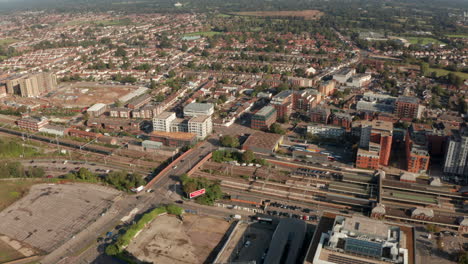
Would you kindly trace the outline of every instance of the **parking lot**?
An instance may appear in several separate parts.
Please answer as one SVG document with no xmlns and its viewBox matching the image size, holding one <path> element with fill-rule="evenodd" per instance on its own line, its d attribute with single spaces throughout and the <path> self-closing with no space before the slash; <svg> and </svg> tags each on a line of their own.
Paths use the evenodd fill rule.
<svg viewBox="0 0 468 264">
<path fill-rule="evenodd" d="M 20 200 L 3 210 L 0 214 L 0 233 L 45 252 L 50 252 L 70 239 L 76 234 L 92 223 L 111 206 L 113 200 L 119 193 L 117 190 L 101 186 L 89 184 L 40 184 L 32 186 L 30 192 Z"/>
<path fill-rule="evenodd" d="M 307 221 L 318 221 L 319 217 L 317 215 L 318 211 L 315 209 L 293 205 L 289 205 L 284 203 L 272 202 L 267 208 L 266 213 L 271 216 L 279 217 L 292 218 L 299 219 Z"/>
</svg>

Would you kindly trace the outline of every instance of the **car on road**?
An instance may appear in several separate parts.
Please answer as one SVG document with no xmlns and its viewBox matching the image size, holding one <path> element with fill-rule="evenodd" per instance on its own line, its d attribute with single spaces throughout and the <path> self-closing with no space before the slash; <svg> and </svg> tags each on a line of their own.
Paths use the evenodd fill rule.
<svg viewBox="0 0 468 264">
<path fill-rule="evenodd" d="M 171 168 L 175 169 L 179 166 L 175 165 Z"/>
<path fill-rule="evenodd" d="M 182 204 L 185 202 L 181 200 L 177 200 L 176 202 L 175 200 L 175 203 Z"/>
</svg>

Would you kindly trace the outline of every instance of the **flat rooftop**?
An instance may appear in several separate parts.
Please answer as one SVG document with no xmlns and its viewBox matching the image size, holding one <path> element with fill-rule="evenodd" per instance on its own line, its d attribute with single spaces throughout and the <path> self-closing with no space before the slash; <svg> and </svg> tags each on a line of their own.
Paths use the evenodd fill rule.
<svg viewBox="0 0 468 264">
<path fill-rule="evenodd" d="M 184 132 L 170 132 L 158 131 L 154 131 L 149 135 L 157 137 L 162 137 L 174 139 L 183 140 L 191 140 L 196 137 L 196 135 L 192 133 Z"/>
<path fill-rule="evenodd" d="M 367 218 L 356 216 L 351 217 L 347 217 L 343 225 L 343 229 L 353 232 L 358 233 L 369 234 L 367 235 L 382 237 L 386 237 L 388 232 L 389 226 L 379 221 L 374 220 Z"/>
</svg>

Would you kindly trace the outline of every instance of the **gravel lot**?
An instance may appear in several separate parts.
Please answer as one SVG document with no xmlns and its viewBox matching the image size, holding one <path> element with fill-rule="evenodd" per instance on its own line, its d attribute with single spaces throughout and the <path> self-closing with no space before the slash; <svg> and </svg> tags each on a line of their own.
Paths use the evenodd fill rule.
<svg viewBox="0 0 468 264">
<path fill-rule="evenodd" d="M 74 235 L 96 220 L 112 203 L 112 199 L 120 193 L 116 190 L 101 186 L 89 184 L 40 184 L 32 186 L 30 191 L 27 195 L 4 210 L 0 214 L 0 233 L 14 239 L 27 244 L 43 252 L 50 252 L 66 241 L 73 238 Z"/>
</svg>

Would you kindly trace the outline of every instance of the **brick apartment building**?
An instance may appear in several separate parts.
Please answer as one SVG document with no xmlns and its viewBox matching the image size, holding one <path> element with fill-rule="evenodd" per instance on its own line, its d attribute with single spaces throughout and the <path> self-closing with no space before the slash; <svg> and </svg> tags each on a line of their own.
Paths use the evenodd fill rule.
<svg viewBox="0 0 468 264">
<path fill-rule="evenodd" d="M 405 118 L 412 119 L 416 118 L 418 119 L 421 117 L 424 107 L 419 104 L 419 102 L 418 98 L 405 96 L 401 96 L 396 99 L 395 104 L 395 115 L 401 118 Z"/>
<path fill-rule="evenodd" d="M 350 129 L 352 124 L 352 116 L 346 113 L 332 113 L 330 117 L 330 124 L 343 127 L 347 129 Z"/>
<path fill-rule="evenodd" d="M 414 173 L 424 173 L 428 171 L 430 158 L 425 130 L 418 124 L 414 124 L 409 127 L 405 137 L 406 159 L 407 171 Z"/>
<path fill-rule="evenodd" d="M 314 107 L 309 111 L 309 115 L 311 122 L 316 123 L 328 124 L 328 123 L 331 113 L 330 109 L 321 107 Z"/>
<path fill-rule="evenodd" d="M 271 105 L 276 109 L 277 119 L 283 118 L 287 118 L 291 115 L 293 108 L 293 92 L 290 90 L 286 90 L 281 92 L 274 96 L 271 100 Z"/>
<path fill-rule="evenodd" d="M 372 121 L 361 121 L 361 134 L 357 156 L 356 166 L 360 168 L 378 169 L 379 165 L 387 166 L 389 162 L 393 137 L 393 124 L 390 122 L 376 120 Z"/>
<path fill-rule="evenodd" d="M 295 91 L 293 94 L 293 109 L 295 110 L 310 111 L 310 109 L 316 106 L 320 103 L 321 99 L 321 95 L 317 90 L 311 89 L 307 89 L 305 90 Z"/>
</svg>

